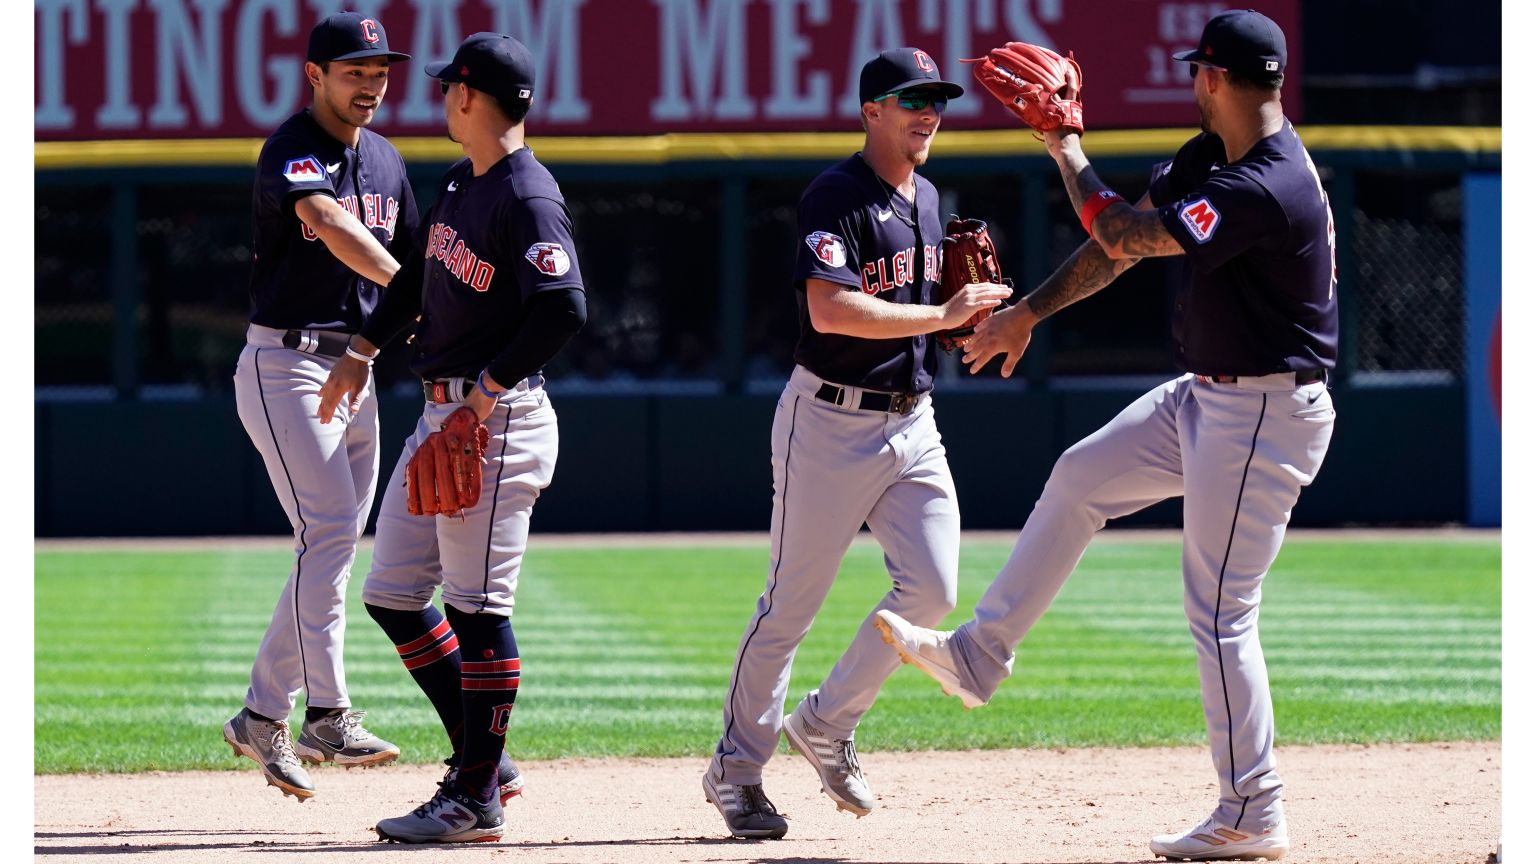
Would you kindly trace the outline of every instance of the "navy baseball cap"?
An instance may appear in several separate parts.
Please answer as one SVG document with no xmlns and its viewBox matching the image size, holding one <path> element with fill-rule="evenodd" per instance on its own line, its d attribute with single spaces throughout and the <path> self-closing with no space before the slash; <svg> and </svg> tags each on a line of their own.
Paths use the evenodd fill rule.
<svg viewBox="0 0 1536 864">
<path fill-rule="evenodd" d="M 1204 28 L 1198 49 L 1173 55 L 1174 59 L 1211 65 L 1256 78 L 1274 77 L 1283 72 L 1288 60 L 1284 33 L 1274 21 L 1254 9 L 1224 11 L 1211 19 Z"/>
<path fill-rule="evenodd" d="M 859 91 L 861 104 L 893 92 L 922 85 L 938 85 L 946 98 L 958 98 L 964 94 L 964 87 L 942 79 L 936 63 L 926 51 L 912 47 L 901 47 L 883 51 L 863 66 L 860 76 Z"/>
<path fill-rule="evenodd" d="M 504 103 L 530 99 L 535 85 L 533 57 L 522 43 L 508 35 L 482 31 L 466 38 L 450 61 L 426 65 L 426 71 L 429 76 L 448 82 L 461 82 L 472 88 L 491 95 Z"/>
<path fill-rule="evenodd" d="M 410 59 L 410 55 L 389 50 L 383 25 L 376 19 L 368 18 L 357 12 L 346 11 L 334 14 L 320 21 L 310 33 L 306 60 L 316 63 L 384 57 L 391 63 Z"/>
</svg>

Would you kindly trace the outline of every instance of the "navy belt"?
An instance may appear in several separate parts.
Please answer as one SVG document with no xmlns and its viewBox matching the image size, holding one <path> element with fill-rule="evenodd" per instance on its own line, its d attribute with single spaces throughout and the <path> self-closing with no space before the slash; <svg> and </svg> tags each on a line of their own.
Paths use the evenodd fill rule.
<svg viewBox="0 0 1536 864">
<path fill-rule="evenodd" d="M 282 343 L 285 347 L 307 353 L 337 358 L 343 356 L 350 342 L 351 335 L 346 332 L 299 329 L 289 329 L 283 334 Z"/>
<path fill-rule="evenodd" d="M 1327 377 L 1327 370 L 1322 368 L 1299 370 L 1294 372 L 1296 386 L 1298 387 L 1319 381 L 1324 381 Z M 1245 377 L 1267 377 L 1263 376 L 1204 375 L 1196 374 L 1196 378 L 1209 383 L 1231 384 L 1238 383 L 1239 379 Z"/>
<path fill-rule="evenodd" d="M 860 410 L 875 411 L 905 415 L 911 413 L 915 408 L 921 394 L 889 393 L 866 391 L 861 392 L 858 406 Z M 814 396 L 819 400 L 842 406 L 845 388 L 824 382 Z"/>
</svg>

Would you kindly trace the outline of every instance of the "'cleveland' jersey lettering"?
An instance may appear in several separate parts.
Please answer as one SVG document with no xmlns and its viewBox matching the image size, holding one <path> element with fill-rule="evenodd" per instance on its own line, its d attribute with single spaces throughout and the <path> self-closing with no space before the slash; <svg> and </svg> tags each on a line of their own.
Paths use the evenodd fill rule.
<svg viewBox="0 0 1536 864">
<path fill-rule="evenodd" d="M 410 253 L 404 242 L 418 230 L 416 205 L 401 156 L 382 136 L 362 128 L 355 149 L 328 135 L 305 109 L 291 116 L 265 141 L 258 159 L 252 200 L 254 265 L 250 285 L 252 323 L 283 329 L 316 329 L 355 332 L 377 304 L 381 288 L 344 265 L 295 212 L 299 199 L 316 194 L 329 197 L 364 226 L 398 260 Z"/>
<path fill-rule="evenodd" d="M 423 314 L 416 333 L 411 370 L 423 378 L 475 376 L 506 348 L 520 323 L 524 304 L 538 292 L 584 288 L 568 212 L 556 181 L 526 146 L 499 161 L 478 177 L 468 159 L 462 160 L 445 172 L 419 238 L 424 263 Z"/>
<path fill-rule="evenodd" d="M 444 263 L 447 270 L 455 279 L 481 292 L 488 290 L 496 268 L 467 247 L 462 239 L 458 239 L 458 232 L 443 223 L 433 223 L 429 229 L 426 256 Z"/>
<path fill-rule="evenodd" d="M 383 230 L 391 242 L 394 238 L 396 224 L 399 213 L 399 203 L 394 196 L 385 196 L 379 193 L 372 193 L 361 196 L 362 207 L 359 207 L 359 196 L 353 195 L 336 198 L 337 203 L 345 210 L 371 229 L 377 228 Z M 301 221 L 300 226 L 303 239 L 313 241 L 318 239 L 318 235 L 306 224 Z"/>
<path fill-rule="evenodd" d="M 824 379 L 842 384 L 892 392 L 914 393 L 930 391 L 938 360 L 928 335 L 893 339 L 866 339 L 816 331 L 810 322 L 804 289 L 807 279 L 822 280 L 893 303 L 935 305 L 939 278 L 942 233 L 936 189 L 922 176 L 915 176 L 916 207 L 878 177 L 857 154 L 825 170 L 805 190 L 798 209 L 799 235 L 795 273 L 801 330 L 795 360 Z"/>
</svg>

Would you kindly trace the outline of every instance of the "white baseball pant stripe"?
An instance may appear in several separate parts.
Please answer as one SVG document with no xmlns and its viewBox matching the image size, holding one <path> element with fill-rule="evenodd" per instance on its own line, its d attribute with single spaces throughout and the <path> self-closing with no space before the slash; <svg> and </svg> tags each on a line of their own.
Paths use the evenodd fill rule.
<svg viewBox="0 0 1536 864">
<path fill-rule="evenodd" d="M 355 416 L 344 403 L 331 423 L 322 425 L 318 420 L 319 390 L 336 360 L 281 347 L 281 330 L 251 326 L 234 379 L 238 416 L 263 459 L 276 494 L 294 530 L 295 560 L 256 655 L 245 706 L 258 714 L 279 719 L 289 716 L 302 689 L 309 707 L 350 707 L 343 664 L 345 625 L 344 598 L 358 542 L 372 505 L 379 465 L 377 404 L 371 378 L 362 395 L 361 407 Z"/>
<path fill-rule="evenodd" d="M 834 738 L 849 738 L 900 661 L 871 626 L 875 610 L 890 609 L 919 624 L 934 625 L 954 608 L 959 556 L 959 511 L 953 483 L 929 398 L 923 397 L 912 414 L 902 415 L 840 407 L 814 398 L 823 381 L 798 366 L 779 400 L 772 432 L 773 505 L 768 582 L 741 640 L 724 707 L 724 734 L 716 749 L 724 782 L 739 785 L 756 784 L 780 737 L 793 657 L 832 586 L 844 556 L 861 525 L 866 524 L 882 547 L 893 586 L 852 634 L 852 642 L 819 687 L 807 696 L 811 721 Z M 845 402 L 858 404 L 857 390 Z"/>
<path fill-rule="evenodd" d="M 434 591 L 441 584 L 444 602 L 466 613 L 512 616 L 519 569 L 526 548 L 532 509 L 541 491 L 551 483 L 558 453 L 557 416 L 543 388 L 529 390 L 523 381 L 518 388 L 502 393 L 486 423 L 491 436 L 482 473 L 481 499 L 459 517 L 410 515 L 406 506 L 405 468 L 420 445 L 463 403 L 427 404 L 415 430 L 408 439 L 385 490 L 377 525 L 372 567 L 364 583 L 363 598 L 369 604 L 400 610 L 421 610 L 431 603 Z"/>
<path fill-rule="evenodd" d="M 1258 633 L 1261 582 L 1278 553 L 1293 505 L 1321 467 L 1335 421 L 1331 399 L 1322 381 L 1297 388 L 1282 375 L 1243 380 L 1236 384 L 1210 384 L 1185 375 L 1144 394 L 1105 426 L 1061 455 L 1005 566 L 979 601 L 974 619 L 958 628 L 953 642 L 962 659 L 962 683 L 988 699 L 1013 669 L 1014 650 L 1044 613 L 1078 563 L 1092 537 L 1108 521 L 1171 497 L 1184 496 L 1183 571 L 1185 611 L 1196 645 L 1203 703 L 1213 762 L 1219 778 L 1220 802 L 1214 814 L 1225 825 L 1259 832 L 1281 822 L 1280 783 L 1273 755 L 1274 720 L 1267 673 Z"/>
</svg>

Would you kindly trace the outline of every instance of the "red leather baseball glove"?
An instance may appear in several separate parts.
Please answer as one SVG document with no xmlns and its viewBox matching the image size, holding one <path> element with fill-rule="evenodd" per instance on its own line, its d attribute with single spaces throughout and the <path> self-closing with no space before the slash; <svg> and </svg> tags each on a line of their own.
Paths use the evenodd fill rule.
<svg viewBox="0 0 1536 864">
<path fill-rule="evenodd" d="M 489 439 L 488 430 L 471 408 L 461 407 L 448 416 L 441 430 L 430 434 L 413 455 L 406 468 L 407 508 L 412 515 L 458 515 L 477 504 L 481 495 L 482 466 Z"/>
<path fill-rule="evenodd" d="M 952 215 L 946 227 L 946 235 L 942 242 L 942 270 L 938 298 L 939 304 L 945 303 L 969 283 L 1004 283 L 1003 278 L 986 222 L 978 219 L 963 219 Z M 936 333 L 936 340 L 939 347 L 949 353 L 963 346 L 974 333 L 975 326 L 992 314 L 992 308 L 985 308 L 976 313 L 959 327 Z"/>
<path fill-rule="evenodd" d="M 961 62 L 974 63 L 973 75 L 983 87 L 1036 131 L 1043 132 L 1066 128 L 1081 133 L 1084 128 L 1080 98 L 1082 87 L 1081 69 L 1070 53 L 1066 58 L 1047 48 L 1022 42 L 1008 42 L 1004 47 L 992 49 L 985 57 Z"/>
</svg>

